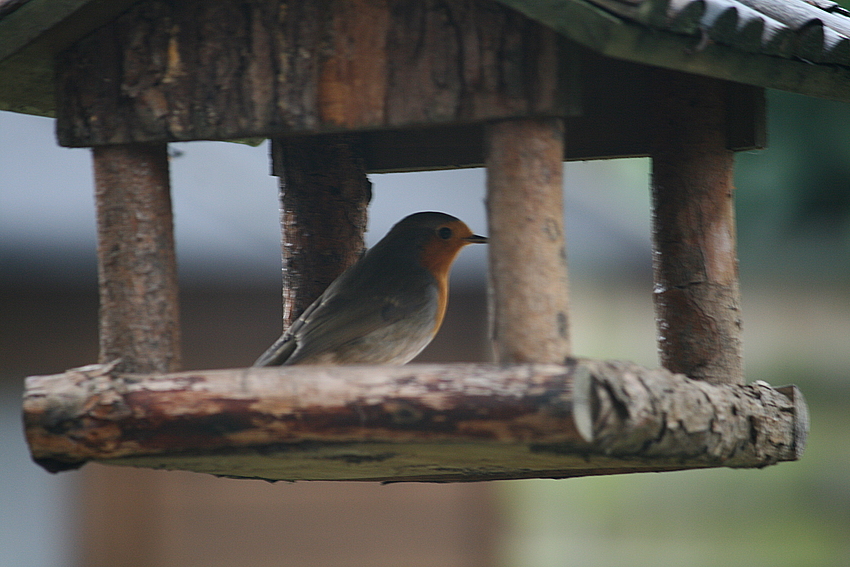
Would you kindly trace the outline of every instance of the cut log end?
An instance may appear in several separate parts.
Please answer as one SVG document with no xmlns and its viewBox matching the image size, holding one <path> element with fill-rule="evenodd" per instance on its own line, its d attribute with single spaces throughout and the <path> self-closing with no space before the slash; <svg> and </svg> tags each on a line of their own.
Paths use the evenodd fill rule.
<svg viewBox="0 0 850 567">
<path fill-rule="evenodd" d="M 714 385 L 662 370 L 649 370 L 630 363 L 595 361 L 586 363 L 586 368 L 574 377 L 573 413 L 577 428 L 584 440 L 605 455 L 652 458 L 664 455 L 705 461 L 733 467 L 763 466 L 782 461 L 792 461 L 800 458 L 804 449 L 809 426 L 807 406 L 795 385 L 773 390 L 765 381 L 742 386 Z"/>
<path fill-rule="evenodd" d="M 793 448 L 794 460 L 800 459 L 804 452 L 807 442 L 810 425 L 810 418 L 808 406 L 801 392 L 797 386 L 793 385 L 786 385 L 788 386 L 777 387 L 776 391 L 784 395 L 790 400 L 793 409 L 791 410 L 794 416 L 793 441 Z"/>
</svg>

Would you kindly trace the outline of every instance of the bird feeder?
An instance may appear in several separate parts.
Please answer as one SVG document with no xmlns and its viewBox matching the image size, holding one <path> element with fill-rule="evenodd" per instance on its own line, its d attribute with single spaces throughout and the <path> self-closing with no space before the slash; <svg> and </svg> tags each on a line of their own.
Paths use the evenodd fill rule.
<svg viewBox="0 0 850 567">
<path fill-rule="evenodd" d="M 457 481 L 589 475 L 711 467 L 757 467 L 800 458 L 808 429 L 807 407 L 797 388 L 744 383 L 732 176 L 734 152 L 765 146 L 765 87 L 850 101 L 850 16 L 834 3 L 799 0 L 452 0 L 436 3 L 419 0 L 259 0 L 78 2 L 33 0 L 0 4 L 0 108 L 56 116 L 60 145 L 94 148 L 101 311 L 99 363 L 57 375 L 28 377 L 24 405 L 26 435 L 35 460 L 54 472 L 88 462 L 198 471 L 233 477 L 297 480 Z M 262 368 L 180 372 L 178 301 L 166 143 L 176 141 L 272 138 L 273 171 L 281 180 L 286 271 L 284 319 L 289 322 L 360 253 L 369 193 L 367 173 L 486 166 L 490 268 L 490 327 L 498 364 Z M 661 369 L 575 357 L 570 348 L 568 279 L 563 224 L 562 161 L 627 157 L 651 157 L 655 293 Z"/>
</svg>

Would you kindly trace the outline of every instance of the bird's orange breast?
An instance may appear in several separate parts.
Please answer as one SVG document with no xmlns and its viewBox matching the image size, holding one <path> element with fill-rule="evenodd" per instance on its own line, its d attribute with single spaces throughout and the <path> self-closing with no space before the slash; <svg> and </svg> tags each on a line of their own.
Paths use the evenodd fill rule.
<svg viewBox="0 0 850 567">
<path fill-rule="evenodd" d="M 454 232 L 452 238 L 445 240 L 433 237 L 427 241 L 420 251 L 419 260 L 420 264 L 432 274 L 437 282 L 438 292 L 438 306 L 432 333 L 436 334 L 442 323 L 447 306 L 448 296 L 448 277 L 451 266 L 461 249 L 470 243 L 463 238 L 473 234 L 466 225 L 459 221 L 449 224 Z"/>
</svg>

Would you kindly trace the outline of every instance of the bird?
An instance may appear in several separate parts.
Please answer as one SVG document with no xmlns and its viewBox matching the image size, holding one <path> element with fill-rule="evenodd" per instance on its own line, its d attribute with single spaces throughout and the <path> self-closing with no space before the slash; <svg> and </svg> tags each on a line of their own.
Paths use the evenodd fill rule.
<svg viewBox="0 0 850 567">
<path fill-rule="evenodd" d="M 401 365 L 410 361 L 430 343 L 442 324 L 448 300 L 448 278 L 451 266 L 461 249 L 472 243 L 486 243 L 488 238 L 473 233 L 467 225 L 456 217 L 440 212 L 427 211 L 411 214 L 395 224 L 387 234 L 354 264 L 341 274 L 257 360 L 253 366 L 271 366 L 305 364 L 378 364 Z"/>
</svg>

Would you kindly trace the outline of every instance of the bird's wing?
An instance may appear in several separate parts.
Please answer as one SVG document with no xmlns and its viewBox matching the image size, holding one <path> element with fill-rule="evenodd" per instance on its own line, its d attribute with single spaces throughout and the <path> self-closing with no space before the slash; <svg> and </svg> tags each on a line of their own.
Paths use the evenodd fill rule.
<svg viewBox="0 0 850 567">
<path fill-rule="evenodd" d="M 296 345 L 291 354 L 288 362 L 294 363 L 328 351 L 334 350 L 353 341 L 362 338 L 379 329 L 408 317 L 431 304 L 436 305 L 436 293 L 431 294 L 424 290 L 417 293 L 406 293 L 402 295 L 380 291 L 355 298 L 341 290 L 323 297 L 293 325 L 290 331 Z"/>
<path fill-rule="evenodd" d="M 257 360 L 253 366 L 257 367 L 268 366 L 277 366 L 286 363 L 296 349 L 300 341 L 296 340 L 304 326 L 311 318 L 314 311 L 321 308 L 322 304 L 327 303 L 326 297 L 333 295 L 338 287 L 339 278 L 331 284 L 320 297 L 315 300 L 290 326 Z"/>
<path fill-rule="evenodd" d="M 254 367 L 277 366 L 284 364 L 294 351 L 297 345 L 293 336 L 288 333 L 284 333 L 257 359 L 253 365 Z"/>
<path fill-rule="evenodd" d="M 371 266 L 366 269 L 349 269 L 333 282 L 325 291 L 256 362 L 253 366 L 270 366 L 294 363 L 337 348 L 365 336 L 386 325 L 394 323 L 437 303 L 437 294 L 432 277 L 422 277 L 421 267 L 413 265 L 397 266 L 387 269 L 384 258 L 384 270 Z M 368 255 L 363 261 L 370 262 Z"/>
</svg>

